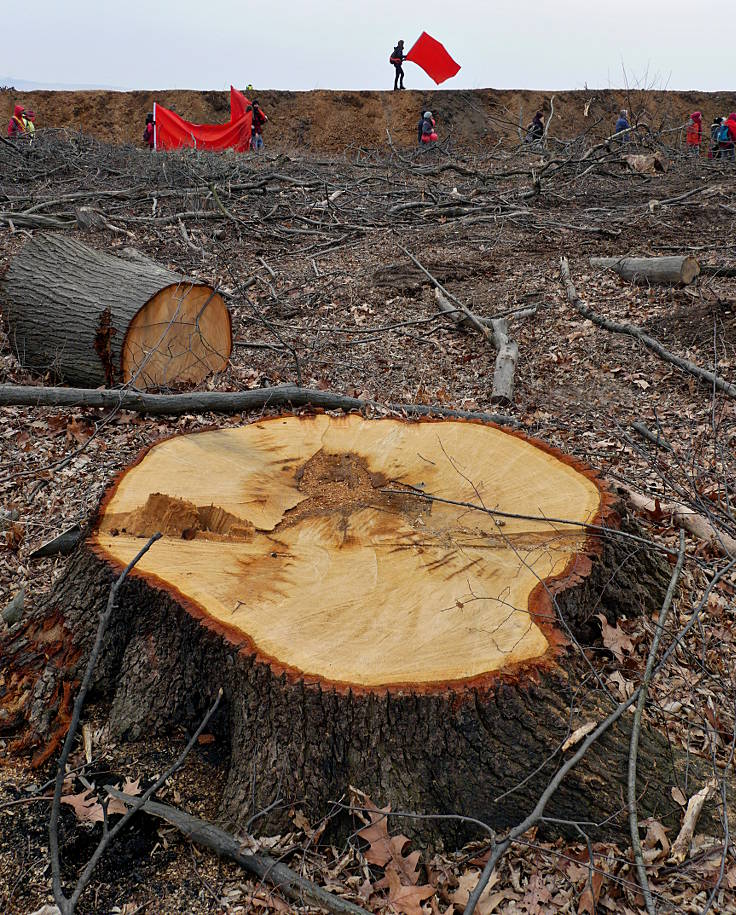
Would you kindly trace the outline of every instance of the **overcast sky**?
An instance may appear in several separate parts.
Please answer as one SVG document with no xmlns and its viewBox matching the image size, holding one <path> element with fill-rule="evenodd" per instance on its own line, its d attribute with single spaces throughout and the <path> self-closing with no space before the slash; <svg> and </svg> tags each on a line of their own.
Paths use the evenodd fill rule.
<svg viewBox="0 0 736 915">
<path fill-rule="evenodd" d="M 733 0 L 618 0 L 614 2 L 580 0 L 301 0 L 121 0 L 28 0 L 5 5 L 2 16 L 4 36 L 0 75 L 47 84 L 97 85 L 124 88 L 224 88 L 251 82 L 260 89 L 391 89 L 394 73 L 387 59 L 397 39 L 404 38 L 407 50 L 424 29 L 444 44 L 463 69 L 445 88 L 603 88 L 646 83 L 651 88 L 729 90 L 736 82 L 732 42 L 736 16 Z M 434 84 L 414 64 L 405 64 L 407 88 L 428 88 Z"/>
</svg>

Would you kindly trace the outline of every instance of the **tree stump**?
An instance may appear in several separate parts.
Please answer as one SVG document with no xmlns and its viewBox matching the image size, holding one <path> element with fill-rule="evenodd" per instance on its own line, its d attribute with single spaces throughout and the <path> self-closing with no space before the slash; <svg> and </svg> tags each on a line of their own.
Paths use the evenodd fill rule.
<svg viewBox="0 0 736 915">
<path fill-rule="evenodd" d="M 207 284 L 179 276 L 145 257 L 125 258 L 105 254 L 72 239 L 51 235 L 39 235 L 25 245 L 12 262 L 0 289 L 3 312 L 8 325 L 11 345 L 24 367 L 54 375 L 64 382 L 90 387 L 128 382 L 141 389 L 199 382 L 210 373 L 224 369 L 231 353 L 231 317 L 221 297 Z"/>
<path fill-rule="evenodd" d="M 369 420 L 356 415 L 281 416 L 237 428 L 179 436 L 157 443 L 123 474 L 107 494 L 86 545 L 76 556 L 43 610 L 44 639 L 36 639 L 47 669 L 32 689 L 20 674 L 6 675 L 7 691 L 26 695 L 24 712 L 46 759 L 49 735 L 63 732 L 72 682 L 77 680 L 112 580 L 156 530 L 164 535 L 142 559 L 122 590 L 95 675 L 97 693 L 111 703 L 110 726 L 117 736 L 138 739 L 181 723 L 192 726 L 221 685 L 225 690 L 230 766 L 220 814 L 239 825 L 279 797 L 320 818 L 352 783 L 392 809 L 473 816 L 498 827 L 517 822 L 533 805 L 565 754 L 560 745 L 579 724 L 604 718 L 614 706 L 592 680 L 583 686 L 571 640 L 592 641 L 600 630 L 594 614 L 615 617 L 658 610 L 669 573 L 651 554 L 615 536 L 599 537 L 588 525 L 620 526 L 609 491 L 590 469 L 540 443 L 491 425 L 464 421 Z M 547 811 L 551 817 L 606 824 L 609 831 L 623 824 L 629 720 L 624 720 L 600 740 L 565 781 Z M 676 777 L 665 739 L 645 729 L 640 748 L 641 815 L 669 816 Z M 451 819 L 401 824 L 426 840 L 460 843 L 478 831 Z M 282 828 L 286 815 L 280 807 L 260 827 Z M 7 657 L 31 659 L 27 635 Z M 496 517 L 455 503 L 474 503 L 507 513 Z"/>
</svg>

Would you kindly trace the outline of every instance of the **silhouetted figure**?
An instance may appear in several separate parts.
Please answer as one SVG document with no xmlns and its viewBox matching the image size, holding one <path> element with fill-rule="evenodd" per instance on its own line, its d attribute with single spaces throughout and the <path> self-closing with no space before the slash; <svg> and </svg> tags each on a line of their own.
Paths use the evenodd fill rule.
<svg viewBox="0 0 736 915">
<path fill-rule="evenodd" d="M 404 48 L 404 40 L 399 40 L 390 57 L 390 62 L 395 68 L 395 72 L 394 91 L 404 88 L 404 73 L 402 64 L 405 57 L 403 52 Z"/>
</svg>

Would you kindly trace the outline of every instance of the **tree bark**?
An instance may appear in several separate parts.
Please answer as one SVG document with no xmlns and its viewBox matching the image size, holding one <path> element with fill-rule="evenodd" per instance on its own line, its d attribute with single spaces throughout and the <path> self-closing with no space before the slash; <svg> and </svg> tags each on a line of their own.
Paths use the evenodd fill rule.
<svg viewBox="0 0 736 915">
<path fill-rule="evenodd" d="M 87 388 L 132 381 L 139 388 L 198 380 L 225 367 L 231 348 L 230 316 L 220 296 L 208 285 L 186 279 L 146 259 L 133 261 L 105 254 L 64 236 L 41 235 L 28 242 L 11 263 L 0 292 L 12 347 L 23 366 Z"/>
<path fill-rule="evenodd" d="M 258 438 L 238 452 L 233 431 L 224 435 L 224 456 L 235 475 L 240 455 L 254 463 L 258 492 L 271 473 L 256 452 L 264 454 L 279 474 L 293 472 L 301 487 L 297 503 L 283 486 L 267 500 L 251 501 L 239 478 L 226 483 L 255 513 L 278 513 L 279 498 L 288 504 L 286 527 L 262 522 L 267 550 L 261 560 L 252 536 L 240 526 L 234 542 L 227 539 L 226 513 L 211 504 L 201 474 L 191 473 L 184 448 L 196 457 L 220 431 L 168 440 L 149 452 L 159 460 L 172 453 L 181 478 L 189 476 L 205 505 L 189 517 L 185 503 L 158 494 L 153 500 L 183 511 L 182 530 L 177 535 L 171 510 L 160 521 L 164 536 L 121 588 L 95 673 L 94 692 L 110 705 L 110 728 L 118 738 L 135 740 L 197 722 L 221 686 L 227 700 L 216 729 L 231 758 L 219 815 L 239 826 L 281 797 L 263 823 L 264 830 L 285 828 L 288 805 L 303 806 L 311 817 L 322 817 L 352 783 L 380 805 L 425 814 L 458 814 L 478 818 L 499 829 L 518 821 L 520 810 L 531 809 L 564 755 L 562 744 L 580 724 L 602 720 L 617 703 L 582 668 L 580 651 L 565 648 L 565 638 L 588 644 L 599 636 L 598 612 L 614 623 L 621 614 L 654 613 L 659 607 L 670 573 L 657 556 L 617 534 L 636 530 L 607 499 L 601 522 L 610 533 L 595 528 L 580 537 L 586 548 L 538 590 L 526 613 L 548 635 L 545 652 L 468 675 L 401 676 L 370 680 L 369 653 L 379 666 L 393 644 L 405 645 L 401 655 L 414 670 L 416 652 L 430 646 L 430 661 L 454 665 L 462 643 L 473 657 L 502 638 L 482 622 L 490 600 L 475 591 L 457 611 L 443 596 L 440 620 L 452 610 L 459 620 L 455 646 L 429 639 L 425 627 L 435 625 L 431 613 L 409 636 L 405 621 L 390 617 L 404 641 L 374 624 L 383 608 L 361 605 L 362 572 L 344 577 L 337 604 L 350 607 L 365 648 L 355 651 L 350 682 L 292 659 L 316 630 L 319 649 L 328 635 L 318 623 L 336 601 L 323 570 L 308 582 L 302 574 L 321 562 L 330 533 L 310 547 L 310 534 L 326 530 L 324 471 L 310 477 L 311 458 L 300 470 L 274 437 L 288 418 L 279 417 L 250 426 L 270 448 L 259 452 Z M 158 474 L 146 457 L 132 467 L 106 499 L 92 538 L 76 552 L 62 580 L 28 623 L 14 627 L 0 662 L 7 713 L 2 729 L 24 735 L 15 745 L 35 749 L 35 764 L 46 761 L 66 729 L 72 697 L 127 540 L 137 543 L 132 524 L 159 524 L 143 512 L 125 513 Z M 481 526 L 482 516 L 458 509 L 463 529 L 455 534 L 441 505 L 421 510 L 386 493 L 385 482 L 375 478 L 373 496 L 361 489 L 352 510 L 346 501 L 337 510 L 337 563 L 350 562 L 373 498 L 377 517 L 389 524 L 405 511 L 417 535 L 405 561 L 427 570 L 433 589 L 457 582 L 457 593 L 465 593 L 477 550 L 508 549 Z M 591 834 L 624 832 L 629 720 L 625 717 L 595 745 L 563 783 L 546 813 L 561 820 L 605 824 Z M 639 752 L 640 812 L 673 823 L 679 815 L 669 790 L 679 783 L 679 766 L 663 737 L 645 728 Z M 436 423 L 417 423 L 425 436 L 419 456 L 412 437 L 404 450 L 419 467 L 430 492 L 438 480 L 458 480 L 456 462 L 439 469 L 441 458 L 452 461 L 451 434 Z M 423 581 L 390 572 L 401 540 L 389 527 L 372 540 L 380 572 L 399 593 L 422 593 Z M 407 830 L 427 842 L 456 846 L 477 835 L 472 826 L 455 820 L 410 820 Z M 333 464 L 336 493 L 349 483 L 361 419 L 351 416 L 336 422 L 350 449 Z M 194 591 L 166 574 L 169 555 L 186 578 L 230 549 L 237 565 L 222 564 L 208 585 L 201 576 Z M 547 552 L 539 531 L 523 533 L 508 519 L 502 539 L 511 538 L 512 551 Z M 400 422 L 385 420 L 387 437 L 378 439 L 377 460 L 394 461 L 384 446 L 404 434 Z M 264 635 L 247 639 L 235 615 L 243 601 Z M 325 442 L 327 416 L 304 422 L 310 441 Z M 280 626 L 286 649 L 260 649 Z M 503 464 L 494 449 L 477 475 Z M 284 628 L 284 620 L 302 608 L 303 625 Z M 298 584 L 298 600 L 284 603 L 291 579 Z M 442 447 L 431 453 L 424 446 L 444 432 Z M 479 442 L 471 437 L 467 448 L 481 461 Z M 339 670 L 332 655 L 321 652 L 329 670 Z M 518 435 L 495 432 L 511 448 Z M 563 460 L 539 447 L 541 461 Z M 700 778 L 698 763 L 690 759 L 690 778 Z M 220 611 L 204 599 L 217 592 Z M 453 423 L 479 435 L 477 424 Z M 195 530 L 197 512 L 210 526 Z M 277 594 L 277 613 L 269 609 L 273 588 Z M 453 452 L 462 456 L 463 430 Z M 514 608 L 500 606 L 503 623 Z M 366 436 L 384 435 L 370 423 Z"/>
<path fill-rule="evenodd" d="M 613 270 L 625 281 L 643 284 L 656 283 L 689 285 L 700 273 L 700 266 L 692 255 L 643 258 L 623 257 L 590 257 L 590 267 Z"/>
<path fill-rule="evenodd" d="M 366 792 L 378 804 L 421 813 L 459 814 L 478 818 L 499 829 L 517 822 L 520 810 L 531 808 L 562 758 L 559 746 L 580 722 L 601 720 L 613 707 L 593 688 L 574 700 L 581 673 L 564 661 L 532 677 L 503 677 L 491 686 L 424 693 L 406 688 L 389 691 L 343 691 L 291 679 L 229 643 L 227 638 L 194 617 L 166 591 L 157 589 L 141 579 L 131 579 L 123 588 L 95 676 L 95 696 L 110 703 L 109 723 L 116 738 L 139 740 L 152 733 L 167 733 L 174 725 L 193 726 L 221 685 L 228 705 L 217 729 L 219 739 L 230 744 L 230 766 L 220 810 L 221 819 L 240 825 L 279 797 L 321 818 L 352 783 Z M 14 726 L 27 714 L 31 726 L 24 743 L 35 748 L 37 765 L 54 751 L 50 739 L 64 735 L 70 699 L 115 572 L 84 546 L 36 618 L 36 639 L 28 629 L 7 644 L 4 663 L 9 692 L 16 686 L 14 676 L 46 659 Z M 663 590 L 664 575 L 650 556 L 633 556 L 611 537 L 585 584 L 559 602 L 571 628 L 582 637 L 593 628 L 585 615 L 601 592 L 600 610 L 613 620 L 622 608 L 652 611 Z M 623 808 L 630 722 L 624 721 L 603 738 L 565 781 L 548 810 L 548 816 L 599 824 Z M 682 780 L 665 738 L 644 728 L 640 750 L 641 814 L 674 824 L 680 816 L 669 791 Z M 464 823 L 409 820 L 405 829 L 424 841 L 460 845 L 478 832 Z M 624 833 L 623 815 L 590 832 L 594 835 Z M 272 813 L 262 825 L 263 831 L 285 827 L 284 814 Z M 691 759 L 691 779 L 698 779 L 697 763 Z M 610 571 L 625 563 L 613 580 Z"/>
</svg>

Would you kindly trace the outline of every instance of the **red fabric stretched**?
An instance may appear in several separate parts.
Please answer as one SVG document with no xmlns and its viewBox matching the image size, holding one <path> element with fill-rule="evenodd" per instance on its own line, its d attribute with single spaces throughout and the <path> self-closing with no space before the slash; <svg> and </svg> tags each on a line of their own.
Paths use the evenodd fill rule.
<svg viewBox="0 0 736 915">
<path fill-rule="evenodd" d="M 425 32 L 423 32 L 409 51 L 405 58 L 421 67 L 438 85 L 448 79 L 455 76 L 461 68 L 453 59 L 446 50 L 443 45 Z"/>
<path fill-rule="evenodd" d="M 249 149 L 251 133 L 251 119 L 250 102 L 243 94 L 231 86 L 231 117 L 229 122 L 221 125 L 199 124 L 187 122 L 174 112 L 157 104 L 155 119 L 155 148 L 165 150 L 191 146 L 200 149 L 221 150 L 232 148 L 243 153 Z"/>
</svg>

